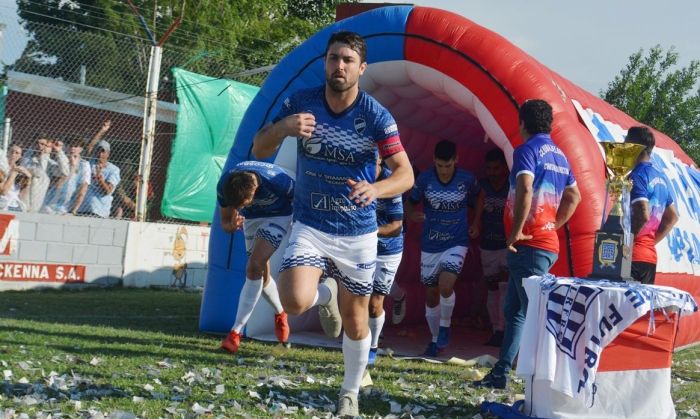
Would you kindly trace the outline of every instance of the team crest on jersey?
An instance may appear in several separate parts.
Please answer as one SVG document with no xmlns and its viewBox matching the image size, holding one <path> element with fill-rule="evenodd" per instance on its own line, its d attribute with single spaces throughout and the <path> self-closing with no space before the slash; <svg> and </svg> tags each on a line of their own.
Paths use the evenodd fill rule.
<svg viewBox="0 0 700 419">
<path fill-rule="evenodd" d="M 355 118 L 354 121 L 354 126 L 355 130 L 359 135 L 363 135 L 364 132 L 366 127 L 366 123 L 364 119 L 360 118 Z"/>
<path fill-rule="evenodd" d="M 588 310 L 591 304 L 603 290 L 597 287 L 566 285 L 560 285 L 550 292 L 547 304 L 547 316 L 546 329 L 554 336 L 559 350 L 576 360 L 576 347 L 584 329 Z"/>
</svg>

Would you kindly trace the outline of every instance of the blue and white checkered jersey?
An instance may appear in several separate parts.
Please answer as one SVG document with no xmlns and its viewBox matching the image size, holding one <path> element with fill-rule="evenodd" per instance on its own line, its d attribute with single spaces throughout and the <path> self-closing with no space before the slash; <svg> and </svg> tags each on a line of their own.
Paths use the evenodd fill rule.
<svg viewBox="0 0 700 419">
<path fill-rule="evenodd" d="M 242 171 L 251 172 L 257 176 L 259 185 L 254 196 L 252 204 L 240 211 L 240 214 L 249 219 L 292 215 L 292 200 L 294 195 L 295 181 L 285 170 L 274 164 L 256 161 L 243 161 L 223 174 L 217 185 L 217 199 L 220 207 L 226 207 L 231 204 L 226 202 L 223 193 L 223 188 L 233 173 Z"/>
<path fill-rule="evenodd" d="M 373 183 L 376 175 L 376 161 L 378 153 L 384 158 L 403 150 L 395 121 L 389 112 L 367 93 L 361 91 L 353 104 L 340 114 L 334 113 L 327 104 L 323 87 L 299 90 L 285 100 L 281 110 L 274 120 L 276 122 L 292 114 L 306 112 L 314 114 L 316 125 L 311 138 L 298 138 L 297 169 L 297 180 L 294 198 L 294 220 L 329 234 L 340 236 L 352 236 L 370 233 L 377 230 L 375 203 L 363 208 L 358 206 L 348 198 L 351 189 L 346 183 L 348 179 Z"/>
<path fill-rule="evenodd" d="M 413 203 L 423 202 L 423 210 L 426 216 L 423 226 L 423 231 L 421 241 L 421 251 L 429 253 L 435 253 L 442 252 L 456 246 L 469 246 L 467 211 L 468 202 L 472 197 L 476 197 L 480 191 L 480 187 L 475 176 L 470 172 L 463 169 L 457 168 L 451 180 L 445 184 L 440 181 L 436 170 L 433 168 L 420 174 L 413 187 L 410 198 Z"/>
<path fill-rule="evenodd" d="M 378 226 L 385 225 L 395 221 L 403 221 L 403 205 L 402 196 L 399 195 L 391 198 L 378 199 L 376 204 L 377 222 Z M 404 244 L 403 229 L 398 236 L 390 237 L 378 237 L 377 256 L 392 255 L 402 253 Z M 383 166 L 377 180 L 381 180 L 386 178 L 391 174 L 391 170 Z"/>
</svg>

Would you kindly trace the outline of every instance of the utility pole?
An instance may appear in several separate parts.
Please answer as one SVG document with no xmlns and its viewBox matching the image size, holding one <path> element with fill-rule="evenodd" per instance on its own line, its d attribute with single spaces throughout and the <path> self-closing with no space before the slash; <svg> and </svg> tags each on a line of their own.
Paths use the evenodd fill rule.
<svg viewBox="0 0 700 419">
<path fill-rule="evenodd" d="M 152 45 L 149 63 L 149 70 L 146 88 L 143 123 L 143 128 L 139 169 L 138 192 L 136 199 L 136 220 L 142 222 L 146 220 L 147 212 L 148 188 L 152 163 L 153 146 L 155 141 L 155 135 L 157 116 L 157 107 L 162 53 L 162 46 L 168 38 L 180 24 L 184 13 L 185 1 L 183 0 L 180 16 L 171 24 L 163 36 L 157 42 L 154 33 L 149 29 L 145 20 L 131 0 L 127 0 L 129 6 L 137 16 Z"/>
</svg>

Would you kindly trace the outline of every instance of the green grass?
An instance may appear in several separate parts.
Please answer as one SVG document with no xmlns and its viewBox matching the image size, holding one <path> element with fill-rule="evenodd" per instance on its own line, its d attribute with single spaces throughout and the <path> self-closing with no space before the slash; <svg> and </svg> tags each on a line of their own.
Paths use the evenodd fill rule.
<svg viewBox="0 0 700 419">
<path fill-rule="evenodd" d="M 0 292 L 0 372 L 10 371 L 12 375 L 0 384 L 0 416 L 25 413 L 31 417 L 44 417 L 51 413 L 85 417 L 122 411 L 141 417 L 187 416 L 195 413 L 195 404 L 211 411 L 212 416 L 266 416 L 304 417 L 328 415 L 342 379 L 342 354 L 338 351 L 309 348 L 284 349 L 275 345 L 245 340 L 238 355 L 233 356 L 217 350 L 220 337 L 199 334 L 197 327 L 201 294 L 174 291 L 127 289 L 92 289 L 78 291 Z M 363 414 L 384 416 L 390 413 L 390 401 L 425 417 L 470 417 L 477 413 L 481 400 L 493 400 L 512 403 L 516 392 L 522 393 L 522 385 L 516 384 L 511 392 L 478 390 L 469 386 L 463 367 L 419 362 L 397 361 L 383 356 L 372 371 L 374 386 L 363 391 L 360 406 Z M 682 351 L 674 356 L 674 397 L 680 417 L 691 408 L 700 412 L 700 347 Z"/>
</svg>

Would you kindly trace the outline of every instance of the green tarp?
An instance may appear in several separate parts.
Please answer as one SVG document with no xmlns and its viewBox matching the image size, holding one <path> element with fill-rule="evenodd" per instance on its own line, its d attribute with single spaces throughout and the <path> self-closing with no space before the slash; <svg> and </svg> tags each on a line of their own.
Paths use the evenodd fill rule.
<svg viewBox="0 0 700 419">
<path fill-rule="evenodd" d="M 179 105 L 177 120 L 177 132 L 172 148 L 172 155 L 168 168 L 163 200 L 161 206 L 162 214 L 169 217 L 199 222 L 210 222 L 216 205 L 216 186 L 240 123 L 247 108 L 259 90 L 259 87 L 224 79 L 218 79 L 175 68 L 172 70 L 175 80 Z"/>
</svg>

